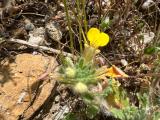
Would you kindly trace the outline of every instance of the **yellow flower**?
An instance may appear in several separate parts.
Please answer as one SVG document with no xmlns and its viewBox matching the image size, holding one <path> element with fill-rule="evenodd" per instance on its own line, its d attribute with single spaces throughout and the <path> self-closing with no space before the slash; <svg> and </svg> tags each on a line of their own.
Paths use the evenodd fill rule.
<svg viewBox="0 0 160 120">
<path fill-rule="evenodd" d="M 87 37 L 90 42 L 90 46 L 95 47 L 93 48 L 98 48 L 98 47 L 107 45 L 109 41 L 109 37 L 108 34 L 104 33 L 105 32 L 100 32 L 99 29 L 95 28 L 92 28 L 88 31 L 87 36 Z"/>
</svg>

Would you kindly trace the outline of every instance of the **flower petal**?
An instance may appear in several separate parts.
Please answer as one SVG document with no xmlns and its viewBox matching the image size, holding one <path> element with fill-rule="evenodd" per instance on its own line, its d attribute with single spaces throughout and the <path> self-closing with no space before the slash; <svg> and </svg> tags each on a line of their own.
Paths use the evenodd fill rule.
<svg viewBox="0 0 160 120">
<path fill-rule="evenodd" d="M 88 31 L 87 36 L 88 40 L 90 41 L 90 45 L 93 45 L 94 46 L 98 40 L 99 35 L 100 33 L 99 29 L 95 28 L 92 28 Z"/>
<path fill-rule="evenodd" d="M 100 32 L 100 30 L 96 28 L 92 28 L 88 31 L 87 36 L 87 37 L 90 42 L 90 46 L 91 46 L 97 49 L 97 48 L 101 46 L 106 46 L 104 45 L 108 44 L 109 40 L 109 38 L 108 34 L 104 33 L 105 32 Z"/>
<path fill-rule="evenodd" d="M 101 32 L 99 35 L 98 40 L 96 44 L 98 46 L 103 46 L 107 45 L 109 41 L 109 37 L 108 34 Z"/>
</svg>

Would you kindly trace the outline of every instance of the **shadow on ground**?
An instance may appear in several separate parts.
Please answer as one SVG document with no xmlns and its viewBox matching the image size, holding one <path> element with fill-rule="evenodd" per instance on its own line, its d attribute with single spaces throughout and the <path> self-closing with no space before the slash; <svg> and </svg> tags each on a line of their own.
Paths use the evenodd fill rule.
<svg viewBox="0 0 160 120">
<path fill-rule="evenodd" d="M 0 66 L 0 83 L 1 87 L 3 87 L 5 83 L 10 81 L 11 80 L 15 86 L 16 84 L 16 83 L 13 79 L 12 80 L 13 76 L 12 70 L 11 70 L 9 65 L 11 62 L 10 61 L 7 63 L 3 63 L 5 64 L 1 63 Z"/>
</svg>

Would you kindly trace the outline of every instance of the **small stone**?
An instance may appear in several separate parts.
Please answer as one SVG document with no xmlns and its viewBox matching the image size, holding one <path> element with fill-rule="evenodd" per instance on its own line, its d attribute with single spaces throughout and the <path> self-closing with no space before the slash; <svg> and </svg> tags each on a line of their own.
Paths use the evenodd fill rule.
<svg viewBox="0 0 160 120">
<path fill-rule="evenodd" d="M 44 43 L 45 39 L 45 29 L 42 27 L 38 28 L 37 28 L 32 31 L 29 32 L 29 38 L 28 42 L 35 45 L 42 45 Z"/>
<path fill-rule="evenodd" d="M 36 27 L 32 24 L 34 23 L 31 23 L 31 21 L 27 19 L 23 22 L 25 22 L 25 30 L 30 31 L 31 31 Z"/>
<path fill-rule="evenodd" d="M 147 9 L 153 5 L 154 3 L 154 1 L 152 0 L 147 0 L 143 3 L 142 7 L 143 9 Z"/>
<path fill-rule="evenodd" d="M 64 8 L 64 4 L 62 3 L 58 4 L 63 8 Z"/>
<path fill-rule="evenodd" d="M 53 40 L 56 41 L 60 41 L 62 38 L 62 33 L 59 28 L 58 25 L 59 24 L 57 24 L 53 21 L 51 21 L 47 23 L 45 27 L 46 32 L 49 37 Z"/>
<path fill-rule="evenodd" d="M 121 59 L 121 63 L 123 66 L 127 66 L 128 64 L 128 63 L 125 59 Z"/>
<path fill-rule="evenodd" d="M 56 96 L 55 98 L 55 102 L 59 102 L 60 100 L 60 96 Z"/>
<path fill-rule="evenodd" d="M 36 36 L 36 37 L 32 35 L 31 34 L 28 42 L 35 45 L 42 45 L 44 40 L 42 37 Z"/>
<path fill-rule="evenodd" d="M 150 42 L 154 39 L 155 35 L 153 32 L 150 32 L 146 33 L 142 33 L 142 35 L 144 39 L 144 44 L 146 44 Z"/>
</svg>

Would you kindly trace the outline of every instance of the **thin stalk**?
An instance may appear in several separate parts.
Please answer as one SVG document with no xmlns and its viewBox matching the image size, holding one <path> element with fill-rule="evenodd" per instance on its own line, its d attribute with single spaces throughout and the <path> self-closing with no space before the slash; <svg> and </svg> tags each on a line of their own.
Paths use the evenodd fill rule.
<svg viewBox="0 0 160 120">
<path fill-rule="evenodd" d="M 101 13 L 102 1 L 100 0 L 98 0 L 99 7 L 98 14 L 98 22 L 100 25 L 101 21 Z"/>
<path fill-rule="evenodd" d="M 74 9 L 72 10 L 74 11 L 72 11 L 78 23 L 81 28 L 82 32 L 81 30 L 84 41 L 85 44 L 88 44 L 88 42 L 85 36 L 85 34 L 82 28 L 81 22 L 79 21 L 76 15 L 76 13 Z"/>
<path fill-rule="evenodd" d="M 79 25 L 79 39 L 80 49 L 80 53 L 82 53 L 82 28 L 80 22 Z M 82 16 L 80 7 L 80 3 L 79 0 L 76 0 L 77 9 L 78 15 L 78 19 L 81 23 L 82 19 Z"/>
<path fill-rule="evenodd" d="M 73 49 L 74 49 L 73 42 L 73 37 L 72 33 L 71 22 L 68 11 L 67 2 L 66 0 L 63 0 L 64 5 L 67 19 L 67 22 L 69 29 L 70 43 L 70 45 L 72 53 L 74 52 Z"/>
<path fill-rule="evenodd" d="M 86 5 L 86 0 L 82 0 L 81 3 L 82 1 L 82 7 L 83 11 L 82 9 L 84 17 L 84 21 L 85 33 L 87 33 L 88 29 L 87 31 L 87 26 L 88 22 L 87 24 L 86 11 L 85 9 Z"/>
</svg>

